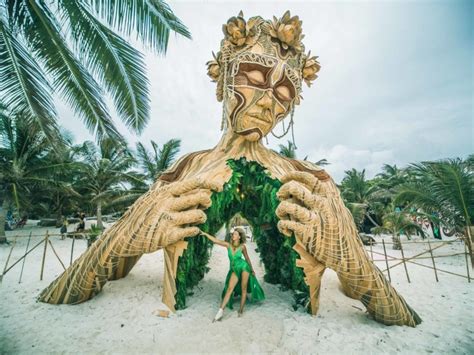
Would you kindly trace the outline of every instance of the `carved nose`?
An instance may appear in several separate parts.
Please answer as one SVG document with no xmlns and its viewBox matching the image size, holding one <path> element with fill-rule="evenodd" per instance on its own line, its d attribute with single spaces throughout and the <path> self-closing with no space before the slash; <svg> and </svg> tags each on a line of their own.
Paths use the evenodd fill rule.
<svg viewBox="0 0 474 355">
<path fill-rule="evenodd" d="M 266 91 L 262 98 L 261 99 L 257 101 L 257 105 L 258 105 L 266 109 L 270 109 L 272 107 L 273 95 L 271 91 Z"/>
</svg>

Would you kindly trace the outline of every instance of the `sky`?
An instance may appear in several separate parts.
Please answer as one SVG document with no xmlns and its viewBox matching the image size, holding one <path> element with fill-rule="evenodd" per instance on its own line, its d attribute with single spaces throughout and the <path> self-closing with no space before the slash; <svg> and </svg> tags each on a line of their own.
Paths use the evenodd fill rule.
<svg viewBox="0 0 474 355">
<path fill-rule="evenodd" d="M 415 162 L 467 156 L 474 152 L 473 111 L 473 53 L 473 1 L 334 1 L 319 2 L 275 1 L 167 1 L 171 8 L 192 33 L 192 41 L 172 34 L 166 56 L 158 56 L 145 51 L 150 84 L 151 116 L 149 123 L 140 136 L 132 134 L 119 120 L 110 105 L 112 117 L 132 147 L 139 141 L 149 145 L 150 139 L 162 144 L 172 138 L 181 138 L 181 154 L 214 147 L 221 135 L 220 126 L 222 107 L 215 98 L 215 87 L 206 74 L 206 63 L 218 49 L 223 36 L 221 25 L 242 10 L 246 19 L 257 14 L 264 18 L 281 17 L 286 10 L 301 18 L 306 50 L 319 57 L 321 68 L 318 78 L 310 88 L 304 85 L 302 102 L 295 110 L 295 136 L 297 158 L 315 161 L 325 158 L 331 163 L 325 168 L 338 183 L 349 168 L 364 169 L 369 178 L 380 172 L 384 163 L 402 166 Z M 59 103 L 60 123 L 74 134 L 77 142 L 94 138 L 69 108 Z M 270 135 L 268 147 L 276 150 L 290 138 L 289 134 L 280 140 Z M 283 128 L 276 126 L 275 133 L 280 134 Z"/>
</svg>

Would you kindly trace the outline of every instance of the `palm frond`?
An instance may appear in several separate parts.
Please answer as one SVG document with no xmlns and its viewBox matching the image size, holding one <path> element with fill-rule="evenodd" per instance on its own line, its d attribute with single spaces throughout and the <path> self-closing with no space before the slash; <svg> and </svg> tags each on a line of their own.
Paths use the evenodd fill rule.
<svg viewBox="0 0 474 355">
<path fill-rule="evenodd" d="M 158 0 L 131 0 L 127 1 L 117 0 L 88 0 L 88 2 L 95 11 L 108 25 L 130 37 L 131 33 L 136 33 L 142 43 L 158 53 L 166 53 L 170 32 L 173 31 L 187 38 L 191 38 L 190 32 L 173 13 L 169 6 L 164 1 Z"/>
<path fill-rule="evenodd" d="M 112 97 L 119 116 L 127 126 L 136 132 L 140 133 L 149 119 L 149 93 L 148 88 L 149 82 L 146 75 L 146 68 L 142 54 L 95 18 L 87 5 L 80 2 L 63 0 L 60 3 L 62 9 L 69 19 L 71 33 L 79 53 L 83 54 L 84 59 L 90 69 L 105 87 Z"/>
<path fill-rule="evenodd" d="M 6 18 L 0 14 L 0 92 L 2 95 L 3 104 L 8 107 L 11 114 L 21 114 L 26 116 L 30 122 L 36 122 L 41 128 L 51 143 L 59 136 L 58 128 L 56 122 L 57 115 L 50 92 L 51 88 L 48 82 L 45 78 L 45 74 L 38 65 L 27 49 L 11 31 Z"/>
<path fill-rule="evenodd" d="M 48 74 L 52 75 L 54 79 L 54 88 L 60 92 L 65 100 L 83 120 L 90 131 L 98 136 L 99 140 L 106 137 L 112 137 L 116 139 L 123 139 L 116 129 L 105 105 L 102 90 L 92 76 L 74 55 L 68 46 L 66 40 L 61 34 L 60 27 L 50 10 L 43 2 L 23 1 L 24 5 L 22 14 L 26 19 L 23 26 L 23 31 L 30 47 L 31 47 L 37 57 L 41 59 L 47 70 Z"/>
<path fill-rule="evenodd" d="M 179 151 L 181 143 L 181 139 L 172 139 L 164 143 L 157 157 L 157 169 L 158 173 L 161 173 L 167 169 L 171 164 L 174 160 Z"/>
</svg>

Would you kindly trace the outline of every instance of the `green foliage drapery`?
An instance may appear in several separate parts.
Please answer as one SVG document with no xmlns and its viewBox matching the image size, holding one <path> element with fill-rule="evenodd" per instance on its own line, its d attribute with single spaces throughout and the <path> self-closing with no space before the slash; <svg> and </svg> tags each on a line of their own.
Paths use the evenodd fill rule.
<svg viewBox="0 0 474 355">
<path fill-rule="evenodd" d="M 304 280 L 304 274 L 301 268 L 296 267 L 296 259 L 298 255 L 292 248 L 295 242 L 294 236 L 289 239 L 278 232 L 277 225 L 278 220 L 274 212 L 279 203 L 276 194 L 282 183 L 269 177 L 262 166 L 254 162 L 249 162 L 242 158 L 238 160 L 228 160 L 228 164 L 233 170 L 232 178 L 224 185 L 223 192 L 212 194 L 212 205 L 206 212 L 208 221 L 200 227 L 204 231 L 214 235 L 223 226 L 225 222 L 239 212 L 248 220 L 251 225 L 260 256 L 265 268 L 264 280 L 269 283 L 280 284 L 283 290 L 291 289 L 295 291 L 295 310 L 300 303 L 308 309 L 309 292 Z M 203 236 L 187 238 L 188 246 L 179 260 L 176 281 L 177 290 L 176 299 L 176 309 L 182 309 L 186 307 L 186 296 L 192 294 L 190 290 L 200 281 L 209 270 L 207 265 L 213 243 Z"/>
</svg>

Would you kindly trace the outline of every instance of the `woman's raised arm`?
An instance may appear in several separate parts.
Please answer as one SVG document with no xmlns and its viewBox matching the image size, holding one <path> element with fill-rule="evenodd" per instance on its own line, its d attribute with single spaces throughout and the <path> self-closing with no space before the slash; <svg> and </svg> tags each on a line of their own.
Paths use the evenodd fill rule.
<svg viewBox="0 0 474 355">
<path fill-rule="evenodd" d="M 213 236 L 205 232 L 201 231 L 201 235 L 202 233 L 204 235 L 214 243 L 225 247 L 229 247 L 231 245 L 228 242 L 220 240 Z"/>
</svg>

